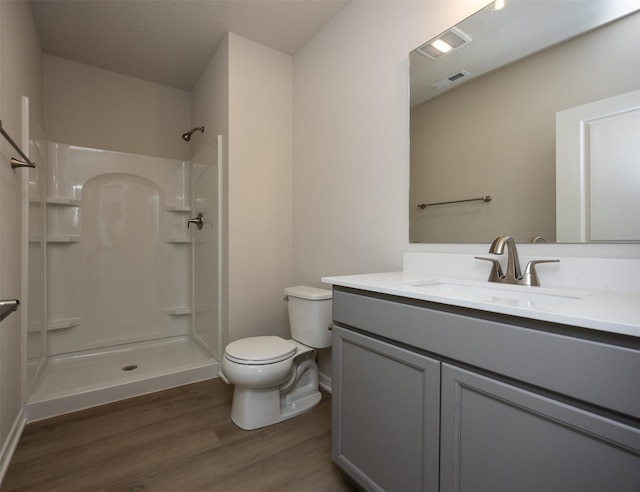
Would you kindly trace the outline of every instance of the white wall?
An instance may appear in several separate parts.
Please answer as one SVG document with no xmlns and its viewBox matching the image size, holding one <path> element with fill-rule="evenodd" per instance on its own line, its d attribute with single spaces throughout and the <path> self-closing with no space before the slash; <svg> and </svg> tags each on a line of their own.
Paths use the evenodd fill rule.
<svg viewBox="0 0 640 492">
<path fill-rule="evenodd" d="M 338 16 L 294 56 L 294 282 L 320 286 L 320 276 L 359 273 L 401 269 L 402 252 L 408 242 L 409 141 L 408 52 L 470 14 L 486 1 L 469 1 L 383 2 L 351 2 Z"/>
<path fill-rule="evenodd" d="M 289 337 L 286 309 L 283 290 L 292 283 L 292 57 L 230 33 L 215 53 L 192 90 L 192 126 L 206 126 L 204 138 L 194 139 L 193 150 L 198 153 L 218 134 L 223 134 L 223 180 L 226 193 L 223 199 L 223 236 L 222 269 L 223 285 L 228 287 L 222 292 L 223 343 L 248 336 L 276 334 Z"/>
<path fill-rule="evenodd" d="M 219 133 L 223 135 L 223 180 L 226 193 L 224 197 L 222 271 L 224 290 L 222 294 L 222 321 L 227 333 L 223 333 L 223 343 L 248 336 L 269 335 L 289 336 L 286 307 L 282 301 L 284 288 L 291 285 L 292 275 L 292 57 L 230 33 L 221 45 L 192 90 L 192 126 L 206 125 L 205 138 L 193 144 L 194 152 L 200 152 L 207 141 Z"/>
<path fill-rule="evenodd" d="M 190 128 L 190 93 L 140 79 L 97 68 L 45 54 L 44 58 L 45 116 L 44 124 L 47 137 L 50 141 L 72 145 L 174 159 L 189 160 L 191 147 L 179 137 Z"/>
<path fill-rule="evenodd" d="M 228 191 L 228 307 L 229 341 L 249 336 L 272 334 L 289 338 L 286 305 L 282 300 L 284 288 L 291 285 L 292 279 L 292 107 L 292 57 L 233 34 L 229 34 L 229 80 Z"/>
<path fill-rule="evenodd" d="M 0 8 L 0 111 L 3 127 L 12 137 L 15 142 L 21 145 L 22 136 L 21 129 L 22 125 L 21 100 L 23 95 L 29 96 L 32 111 L 42 120 L 42 54 L 29 3 L 1 1 Z M 12 156 L 19 157 L 4 138 L 0 138 L 0 299 L 20 298 L 21 288 L 21 216 L 21 182 L 23 170 L 11 170 L 10 160 Z M 5 460 L 10 454 L 8 450 L 17 438 L 15 426 L 20 418 L 22 402 L 21 387 L 21 350 L 20 313 L 13 313 L 3 321 L 0 330 L 0 479 L 7 464 Z"/>
</svg>

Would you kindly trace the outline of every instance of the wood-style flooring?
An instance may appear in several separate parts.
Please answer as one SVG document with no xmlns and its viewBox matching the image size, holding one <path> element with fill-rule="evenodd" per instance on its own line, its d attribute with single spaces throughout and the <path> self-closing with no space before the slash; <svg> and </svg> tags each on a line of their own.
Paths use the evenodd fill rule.
<svg viewBox="0 0 640 492">
<path fill-rule="evenodd" d="M 229 418 L 233 387 L 225 384 L 218 378 L 28 424 L 24 432 L 1 487 L 2 492 L 17 491 L 84 491 L 320 491 L 351 491 L 356 490 L 332 463 L 330 456 L 330 395 L 323 392 L 323 399 L 319 406 L 307 413 L 279 424 L 252 431 L 245 431 L 234 425 Z"/>
</svg>

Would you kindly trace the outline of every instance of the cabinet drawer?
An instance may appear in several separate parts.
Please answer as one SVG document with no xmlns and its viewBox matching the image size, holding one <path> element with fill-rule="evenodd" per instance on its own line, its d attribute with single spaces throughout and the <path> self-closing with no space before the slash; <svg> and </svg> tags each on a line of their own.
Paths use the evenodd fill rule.
<svg viewBox="0 0 640 492">
<path fill-rule="evenodd" d="M 447 359 L 458 361 L 563 395 L 640 419 L 640 386 L 637 381 L 640 370 L 640 350 L 548 331 L 551 325 L 539 321 L 482 313 L 482 317 L 475 318 L 472 310 L 450 309 L 438 304 L 419 301 L 414 303 L 398 302 L 391 297 L 380 298 L 361 291 L 335 287 L 333 299 L 333 315 L 336 322 L 428 352 Z M 565 327 L 567 333 L 572 327 Z"/>
</svg>

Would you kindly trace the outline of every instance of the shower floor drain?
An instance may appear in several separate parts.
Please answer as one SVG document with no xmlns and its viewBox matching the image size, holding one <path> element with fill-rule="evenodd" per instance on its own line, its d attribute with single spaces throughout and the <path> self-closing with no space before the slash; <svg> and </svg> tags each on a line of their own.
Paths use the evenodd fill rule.
<svg viewBox="0 0 640 492">
<path fill-rule="evenodd" d="M 123 371 L 131 371 L 136 369 L 137 367 L 138 369 L 138 365 L 134 364 L 130 364 L 132 365 L 127 365 L 122 368 Z"/>
</svg>

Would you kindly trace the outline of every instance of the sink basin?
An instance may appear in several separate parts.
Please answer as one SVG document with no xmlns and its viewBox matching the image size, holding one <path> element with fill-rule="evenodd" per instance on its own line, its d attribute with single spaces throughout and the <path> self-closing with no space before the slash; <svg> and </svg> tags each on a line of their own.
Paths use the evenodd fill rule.
<svg viewBox="0 0 640 492">
<path fill-rule="evenodd" d="M 438 296 L 445 297 L 521 307 L 539 307 L 558 305 L 588 297 L 591 293 L 585 292 L 543 288 L 518 285 L 448 279 L 431 279 L 406 283 L 407 287 Z"/>
</svg>

